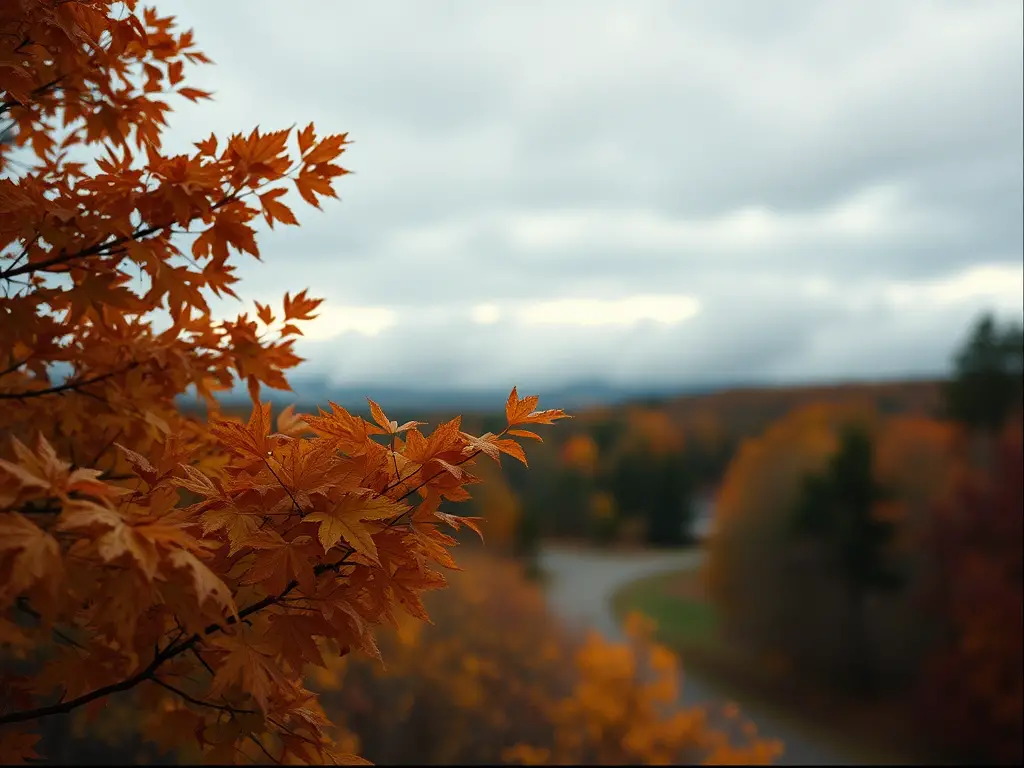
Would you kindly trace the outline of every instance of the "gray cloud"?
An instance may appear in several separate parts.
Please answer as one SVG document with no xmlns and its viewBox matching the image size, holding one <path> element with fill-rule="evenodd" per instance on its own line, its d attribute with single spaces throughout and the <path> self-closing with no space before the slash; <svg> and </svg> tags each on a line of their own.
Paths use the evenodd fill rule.
<svg viewBox="0 0 1024 768">
<path fill-rule="evenodd" d="M 334 308 L 372 308 L 364 332 L 330 333 L 326 318 L 305 346 L 309 368 L 351 380 L 495 386 L 524 378 L 550 383 L 595 376 L 633 382 L 685 383 L 715 379 L 898 374 L 939 370 L 972 314 L 989 305 L 1019 316 L 1022 254 L 1022 8 L 1018 2 L 783 0 L 771 3 L 594 2 L 305 2 L 287 7 L 268 2 L 185 2 L 174 9 L 218 65 L 192 71 L 194 84 L 216 90 L 216 102 L 178 108 L 172 140 L 181 146 L 210 134 L 315 121 L 321 132 L 348 132 L 355 142 L 344 158 L 354 173 L 337 184 L 343 201 L 299 213 L 303 226 L 263 234 L 264 264 L 244 263 L 242 295 L 263 300 L 310 286 Z M 686 294 L 701 304 L 697 316 L 677 324 L 531 326 L 516 318 L 530 302 L 576 299 L 620 300 L 654 294 Z M 473 305 L 496 302 L 501 317 L 489 325 L 470 320 Z"/>
</svg>

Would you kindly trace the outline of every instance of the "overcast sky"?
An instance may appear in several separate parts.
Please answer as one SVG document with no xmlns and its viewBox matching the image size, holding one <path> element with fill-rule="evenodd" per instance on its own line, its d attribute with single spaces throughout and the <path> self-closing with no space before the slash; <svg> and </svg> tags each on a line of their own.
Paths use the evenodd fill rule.
<svg viewBox="0 0 1024 768">
<path fill-rule="evenodd" d="M 341 197 L 318 211 L 297 203 L 301 226 L 261 234 L 264 263 L 242 259 L 240 296 L 265 302 L 308 286 L 327 303 L 298 350 L 309 359 L 302 371 L 329 375 L 339 383 L 540 388 L 586 378 L 659 385 L 742 379 L 787 380 L 927 374 L 941 371 L 972 318 L 985 307 L 1016 319 L 1022 315 L 1022 4 L 1017 0 L 800 0 L 746 0 L 342 1 L 167 0 L 160 9 L 177 15 L 217 64 L 189 71 L 189 84 L 216 92 L 214 102 L 176 104 L 171 143 L 315 121 L 320 133 L 348 132 L 354 142 L 342 158 L 354 174 L 337 181 Z"/>
</svg>

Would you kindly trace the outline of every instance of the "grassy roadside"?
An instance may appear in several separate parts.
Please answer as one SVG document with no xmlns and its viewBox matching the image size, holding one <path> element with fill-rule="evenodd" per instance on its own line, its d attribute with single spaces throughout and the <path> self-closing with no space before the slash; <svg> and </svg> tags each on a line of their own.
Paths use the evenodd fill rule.
<svg viewBox="0 0 1024 768">
<path fill-rule="evenodd" d="M 719 639 L 717 617 L 704 589 L 699 571 L 691 569 L 657 574 L 626 585 L 612 597 L 612 609 L 620 621 L 631 611 L 638 610 L 658 622 L 658 640 L 679 653 L 685 670 L 743 706 L 754 707 L 775 719 L 844 750 L 863 764 L 936 764 L 936 756 L 928 753 L 916 737 L 909 735 L 908 714 L 912 711 L 907 703 L 900 700 L 857 702 L 814 688 L 729 647 Z"/>
</svg>

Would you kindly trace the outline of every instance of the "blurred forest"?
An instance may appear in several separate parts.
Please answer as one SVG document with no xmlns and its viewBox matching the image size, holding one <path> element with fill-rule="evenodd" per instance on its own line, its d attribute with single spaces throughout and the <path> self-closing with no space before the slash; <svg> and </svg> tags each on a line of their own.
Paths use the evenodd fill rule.
<svg viewBox="0 0 1024 768">
<path fill-rule="evenodd" d="M 483 470 L 487 480 L 474 495 L 475 513 L 490 517 L 488 542 L 504 544 L 507 535 L 525 549 L 544 538 L 606 544 L 672 546 L 692 544 L 702 537 L 695 520 L 710 506 L 729 465 L 744 443 L 793 410 L 813 403 L 860 404 L 873 407 L 881 414 L 936 416 L 943 407 L 943 380 L 927 380 L 728 390 L 707 394 L 584 410 L 542 444 L 533 447 L 528 468 L 511 461 L 503 464 L 500 472 Z M 469 433 L 498 432 L 505 426 L 502 414 L 462 414 L 463 429 Z M 444 410 L 426 414 L 430 424 L 451 420 L 457 413 Z M 296 403 L 298 413 L 314 413 L 328 404 Z M 227 404 L 223 410 L 245 416 L 249 406 Z M 411 419 L 416 414 L 392 408 L 397 420 Z"/>
<path fill-rule="evenodd" d="M 1001 326 L 984 316 L 954 360 L 952 377 L 941 385 L 938 401 L 911 401 L 903 408 L 868 398 L 820 400 L 800 405 L 753 437 L 743 440 L 721 479 L 706 577 L 711 598 L 721 620 L 722 641 L 772 662 L 780 676 L 815 681 L 820 688 L 875 702 L 898 697 L 906 720 L 946 753 L 977 762 L 1020 763 L 1022 733 L 1022 609 L 1022 471 L 1021 438 L 1022 341 L 1020 324 Z"/>
<path fill-rule="evenodd" d="M 1021 325 L 978 319 L 953 361 L 948 380 L 738 390 L 585 412 L 533 451 L 529 470 L 513 461 L 484 469 L 469 505 L 486 519 L 486 556 L 468 538 L 467 572 L 436 605 L 435 626 L 411 625 L 380 638 L 384 666 L 370 660 L 345 660 L 319 675 L 326 708 L 343 712 L 348 734 L 370 759 L 408 763 L 425 754 L 434 762 L 687 761 L 772 760 L 776 744 L 738 741 L 704 712 L 673 713 L 671 682 L 652 683 L 638 665 L 638 652 L 669 668 L 668 650 L 574 637 L 544 612 L 540 591 L 522 576 L 540 575 L 536 556 L 546 541 L 628 549 L 698 546 L 708 550 L 702 580 L 718 618 L 715 646 L 743 652 L 778 679 L 811 681 L 818 689 L 868 702 L 898 702 L 904 719 L 938 751 L 983 763 L 1019 763 L 1022 739 L 1022 499 L 1021 406 L 1024 383 Z M 480 432 L 501 429 L 499 415 L 464 418 L 464 430 Z M 500 606 L 483 597 L 501 592 Z"/>
</svg>

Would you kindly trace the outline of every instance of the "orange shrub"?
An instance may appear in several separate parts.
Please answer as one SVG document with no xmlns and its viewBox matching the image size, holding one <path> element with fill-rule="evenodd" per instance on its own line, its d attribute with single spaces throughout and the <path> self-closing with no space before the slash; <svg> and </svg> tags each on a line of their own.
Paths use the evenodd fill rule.
<svg viewBox="0 0 1024 768">
<path fill-rule="evenodd" d="M 548 613 L 542 592 L 522 578 L 518 565 L 483 553 L 465 554 L 466 572 L 454 575 L 443 600 L 428 602 L 434 626 L 399 619 L 399 631 L 380 637 L 385 666 L 363 657 L 332 658 L 316 678 L 325 710 L 359 740 L 360 753 L 381 763 L 492 763 L 501 761 L 534 764 L 574 762 L 657 764 L 715 762 L 770 762 L 779 746 L 734 733 L 725 717 L 717 724 L 701 709 L 677 710 L 679 671 L 675 656 L 650 641 L 650 626 L 633 619 L 630 644 L 612 644 L 595 635 L 580 639 L 563 628 Z"/>
</svg>

